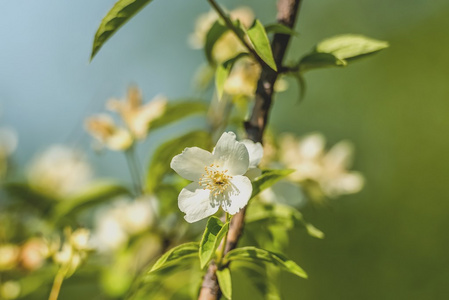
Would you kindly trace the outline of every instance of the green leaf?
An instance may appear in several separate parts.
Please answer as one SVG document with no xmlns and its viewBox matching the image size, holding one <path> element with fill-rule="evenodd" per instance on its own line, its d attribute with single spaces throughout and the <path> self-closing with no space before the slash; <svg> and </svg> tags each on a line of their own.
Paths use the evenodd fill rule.
<svg viewBox="0 0 449 300">
<path fill-rule="evenodd" d="M 256 19 L 253 24 L 246 32 L 249 38 L 253 45 L 256 52 L 265 63 L 271 68 L 277 72 L 277 67 L 273 57 L 272 51 L 268 37 L 264 27 L 260 21 Z"/>
<path fill-rule="evenodd" d="M 223 268 L 225 269 L 217 270 L 216 273 L 219 285 L 224 297 L 227 299 L 232 299 L 232 285 L 230 269 L 228 268 Z"/>
<path fill-rule="evenodd" d="M 246 225 L 257 222 L 267 222 L 271 225 L 283 225 L 287 229 L 292 229 L 296 225 L 303 226 L 307 231 L 310 236 L 321 239 L 324 238 L 324 233 L 319 230 L 305 220 L 302 214 L 296 209 L 290 206 L 281 204 L 265 204 L 254 202 L 250 207 L 249 205 L 245 218 Z"/>
<path fill-rule="evenodd" d="M 170 167 L 170 162 L 175 155 L 179 154 L 187 147 L 191 147 L 196 146 L 205 149 L 211 148 L 212 143 L 211 138 L 209 133 L 204 131 L 194 131 L 166 142 L 159 146 L 154 153 L 149 166 L 146 179 L 146 191 L 150 193 L 154 192 L 158 185 L 160 185 L 163 180 L 164 175 L 172 171 Z"/>
<path fill-rule="evenodd" d="M 150 122 L 149 127 L 152 130 L 165 126 L 169 124 L 177 121 L 188 116 L 196 114 L 204 114 L 207 112 L 208 106 L 205 102 L 196 100 L 191 101 L 183 101 L 169 102 L 163 114 L 158 118 Z"/>
<path fill-rule="evenodd" d="M 62 220 L 64 218 L 75 214 L 85 209 L 104 202 L 121 195 L 129 195 L 130 193 L 128 189 L 114 182 L 108 181 L 97 181 L 69 198 L 61 200 L 58 205 L 54 208 L 53 215 L 56 221 Z"/>
<path fill-rule="evenodd" d="M 296 170 L 287 169 L 284 169 L 280 170 L 263 170 L 261 175 L 254 180 L 252 184 L 253 186 L 252 196 L 250 197 L 254 197 L 258 194 L 265 189 L 270 187 L 275 183 L 295 171 Z"/>
<path fill-rule="evenodd" d="M 45 191 L 40 191 L 25 183 L 6 183 L 4 186 L 5 191 L 12 197 L 34 207 L 38 209 L 43 213 L 45 213 L 56 203 L 60 200 L 53 196 L 45 194 Z"/>
<path fill-rule="evenodd" d="M 218 99 L 221 99 L 223 94 L 225 81 L 228 77 L 232 67 L 233 66 L 229 64 L 227 65 L 223 64 L 219 64 L 216 69 L 215 76 L 215 84 L 217 92 Z"/>
<path fill-rule="evenodd" d="M 322 68 L 335 67 L 343 67 L 347 66 L 347 62 L 344 60 L 339 58 L 331 53 L 312 53 L 305 56 L 300 60 L 299 65 L 299 71 L 302 72 L 314 69 Z"/>
<path fill-rule="evenodd" d="M 219 246 L 221 241 L 229 229 L 229 223 L 224 224 L 221 220 L 214 216 L 211 216 L 208 221 L 201 242 L 200 241 L 199 253 L 200 265 L 203 269 L 207 264 L 213 257 L 216 251 Z"/>
<path fill-rule="evenodd" d="M 276 33 L 290 35 L 295 36 L 299 36 L 299 33 L 289 27 L 279 23 L 273 23 L 275 24 L 270 24 L 265 26 L 265 31 L 268 33 Z"/>
<path fill-rule="evenodd" d="M 199 242 L 190 242 L 188 243 L 182 244 L 171 249 L 161 256 L 152 267 L 148 273 L 151 273 L 162 269 L 168 267 L 172 266 L 180 261 L 181 261 L 195 257 L 197 257 L 199 248 Z"/>
<path fill-rule="evenodd" d="M 232 266 L 235 271 L 236 276 L 241 276 L 236 280 L 243 279 L 239 281 L 238 280 L 239 284 L 248 285 L 254 285 L 256 294 L 252 297 L 253 299 L 272 300 L 281 300 L 282 298 L 280 294 L 279 287 L 279 271 L 276 266 L 264 264 L 254 264 L 244 261 L 246 262 L 234 262 Z"/>
<path fill-rule="evenodd" d="M 228 262 L 235 261 L 248 261 L 257 264 L 261 262 L 265 262 L 277 265 L 286 271 L 303 278 L 307 278 L 306 272 L 293 261 L 280 254 L 254 247 L 250 246 L 247 247 L 237 248 L 228 252 L 225 258 Z"/>
<path fill-rule="evenodd" d="M 111 9 L 102 20 L 98 29 L 95 35 L 93 45 L 91 56 L 91 61 L 106 41 L 124 24 L 146 5 L 152 0 L 118 0 Z"/>
<path fill-rule="evenodd" d="M 213 24 L 209 30 L 206 35 L 204 49 L 206 57 L 208 61 L 211 65 L 215 65 L 215 62 L 212 54 L 213 48 L 215 44 L 220 38 L 223 34 L 229 30 L 220 20 L 216 20 Z"/>
<path fill-rule="evenodd" d="M 221 99 L 223 94 L 224 86 L 225 82 L 229 75 L 231 71 L 234 64 L 241 58 L 250 55 L 247 53 L 239 53 L 238 55 L 217 66 L 215 76 L 215 82 L 217 93 L 218 99 Z"/>
<path fill-rule="evenodd" d="M 336 36 L 326 39 L 319 43 L 316 47 L 316 52 L 323 53 L 327 53 L 332 54 L 339 59 L 344 60 L 350 60 L 358 58 L 366 55 L 373 54 L 390 46 L 387 42 L 374 39 L 366 37 L 362 35 L 350 34 L 345 34 Z"/>
</svg>

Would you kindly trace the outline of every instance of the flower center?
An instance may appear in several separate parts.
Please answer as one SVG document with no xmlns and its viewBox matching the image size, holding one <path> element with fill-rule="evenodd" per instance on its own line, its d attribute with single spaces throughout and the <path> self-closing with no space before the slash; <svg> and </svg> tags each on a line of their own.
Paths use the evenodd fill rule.
<svg viewBox="0 0 449 300">
<path fill-rule="evenodd" d="M 220 170 L 218 165 L 212 164 L 205 167 L 205 174 L 203 174 L 199 180 L 199 184 L 205 189 L 209 189 L 214 196 L 218 196 L 220 194 L 224 193 L 224 192 L 230 184 L 230 180 L 232 179 L 232 176 L 226 174 L 229 170 Z"/>
</svg>

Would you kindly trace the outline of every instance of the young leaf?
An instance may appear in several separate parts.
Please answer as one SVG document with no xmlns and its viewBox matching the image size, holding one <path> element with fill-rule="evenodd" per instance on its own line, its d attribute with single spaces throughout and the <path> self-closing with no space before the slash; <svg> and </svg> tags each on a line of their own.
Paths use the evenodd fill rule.
<svg viewBox="0 0 449 300">
<path fill-rule="evenodd" d="M 162 116 L 150 122 L 149 127 L 152 130 L 165 126 L 169 124 L 177 121 L 188 116 L 196 114 L 205 114 L 208 108 L 207 104 L 201 101 L 195 100 L 191 101 L 183 101 L 169 102 Z"/>
<path fill-rule="evenodd" d="M 295 171 L 290 169 L 289 169 L 286 169 L 282 170 L 264 170 L 262 171 L 262 175 L 256 178 L 253 182 L 253 186 L 252 197 L 254 197 L 262 191 L 267 188 L 268 188 L 281 179 L 287 176 L 293 172 Z"/>
<path fill-rule="evenodd" d="M 199 249 L 199 245 L 198 242 L 191 242 L 179 245 L 171 249 L 160 257 L 152 267 L 148 273 L 154 272 L 177 263 L 179 261 L 188 258 L 196 257 Z"/>
<path fill-rule="evenodd" d="M 221 99 L 223 94 L 225 81 L 228 77 L 232 67 L 233 66 L 229 64 L 227 65 L 223 64 L 219 64 L 216 69 L 215 76 L 215 84 L 217 92 L 218 99 Z"/>
<path fill-rule="evenodd" d="M 82 210 L 107 201 L 117 196 L 130 194 L 128 189 L 114 182 L 106 181 L 99 181 L 92 184 L 83 190 L 69 198 L 63 200 L 54 208 L 53 215 L 55 221 L 59 221 L 66 217 L 77 213 Z"/>
<path fill-rule="evenodd" d="M 339 59 L 344 60 L 350 60 L 358 58 L 365 55 L 372 54 L 389 47 L 388 43 L 384 41 L 377 40 L 360 35 L 352 34 L 343 34 L 345 35 L 340 35 L 329 38 L 322 41 L 316 46 L 316 52 L 323 53 L 328 53 L 332 54 Z"/>
<path fill-rule="evenodd" d="M 248 261 L 257 264 L 261 262 L 265 262 L 269 263 L 274 264 L 282 268 L 282 269 L 302 278 L 307 278 L 306 272 L 293 261 L 287 258 L 280 254 L 254 247 L 250 246 L 247 247 L 237 248 L 228 252 L 225 258 L 228 261 Z"/>
<path fill-rule="evenodd" d="M 249 38 L 253 45 L 256 52 L 265 63 L 271 68 L 277 72 L 277 67 L 273 57 L 272 51 L 268 37 L 264 27 L 260 21 L 256 19 L 253 24 L 246 32 Z"/>
<path fill-rule="evenodd" d="M 339 58 L 331 53 L 318 53 L 314 52 L 307 55 L 302 58 L 299 63 L 299 71 L 302 72 L 314 69 L 332 67 L 343 67 L 347 65 L 347 62 L 344 60 Z"/>
<path fill-rule="evenodd" d="M 224 297 L 227 299 L 232 299 L 232 287 L 231 274 L 229 268 L 223 268 L 225 269 L 217 270 L 216 273 L 219 285 Z"/>
<path fill-rule="evenodd" d="M 170 168 L 170 162 L 174 156 L 182 152 L 187 147 L 191 147 L 196 146 L 205 149 L 210 148 L 212 144 L 210 134 L 204 131 L 194 131 L 177 138 L 168 141 L 159 146 L 153 155 L 147 174 L 146 181 L 146 192 L 154 192 L 156 188 L 162 181 L 165 174 L 172 171 Z"/>
<path fill-rule="evenodd" d="M 220 243 L 223 238 L 228 231 L 229 227 L 229 223 L 224 224 L 221 220 L 214 216 L 211 216 L 208 221 L 201 242 L 200 241 L 199 253 L 200 265 L 203 269 L 212 258 Z"/>
<path fill-rule="evenodd" d="M 268 33 L 276 33 L 290 35 L 294 36 L 298 36 L 300 34 L 291 28 L 279 23 L 273 23 L 275 24 L 270 24 L 265 26 L 265 31 Z"/>
<path fill-rule="evenodd" d="M 207 33 L 206 36 L 204 49 L 206 57 L 208 61 L 211 65 L 215 65 L 215 64 L 212 53 L 213 48 L 215 44 L 218 40 L 225 32 L 229 30 L 226 26 L 221 23 L 219 19 L 213 23 L 213 24 Z"/>
<path fill-rule="evenodd" d="M 237 61 L 239 59 L 243 57 L 248 56 L 248 53 L 239 53 L 238 55 L 228 60 L 224 63 L 217 66 L 215 76 L 215 82 L 217 93 L 218 99 L 222 99 L 221 98 L 223 94 L 224 86 L 225 82 L 229 75 L 231 71 L 233 66 Z"/>
<path fill-rule="evenodd" d="M 93 45 L 91 56 L 91 61 L 96 54 L 107 40 L 125 23 L 135 15 L 139 11 L 152 0 L 118 0 L 112 8 L 102 20 L 98 29 L 95 35 Z"/>
</svg>

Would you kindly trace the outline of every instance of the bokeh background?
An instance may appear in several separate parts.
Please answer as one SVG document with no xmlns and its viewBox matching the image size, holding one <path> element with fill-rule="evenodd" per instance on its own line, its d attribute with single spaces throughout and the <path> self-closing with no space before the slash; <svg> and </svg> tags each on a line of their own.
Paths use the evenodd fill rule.
<svg viewBox="0 0 449 300">
<path fill-rule="evenodd" d="M 449 4 L 446 0 L 423 1 L 396 1 L 352 0 L 341 2 L 325 1 L 304 1 L 297 26 L 300 36 L 292 42 L 289 59 L 295 59 L 323 38 L 340 33 L 359 33 L 389 42 L 392 47 L 369 59 L 355 63 L 347 68 L 314 71 L 306 75 L 308 89 L 305 101 L 297 103 L 297 88 L 292 80 L 290 90 L 277 96 L 271 119 L 273 132 L 287 131 L 302 134 L 318 131 L 326 135 L 330 146 L 341 139 L 349 139 L 355 144 L 356 156 L 354 168 L 366 176 L 366 186 L 361 193 L 343 197 L 323 207 L 306 207 L 304 216 L 327 235 L 324 240 L 312 239 L 299 230 L 291 232 L 291 245 L 287 254 L 306 269 L 310 278 L 303 280 L 284 274 L 281 282 L 284 299 L 446 299 L 449 295 L 449 241 L 447 232 L 449 228 L 449 160 L 447 156 L 449 152 L 449 55 Z M 13 158 L 19 169 L 31 159 L 35 153 L 54 143 L 63 143 L 89 150 L 90 140 L 83 128 L 84 117 L 102 110 L 105 101 L 111 97 L 123 97 L 129 84 L 138 84 L 147 100 L 160 93 L 172 98 L 194 95 L 191 76 L 204 59 L 203 52 L 189 49 L 186 36 L 193 30 L 195 16 L 209 10 L 206 1 L 160 0 L 154 1 L 118 32 L 103 48 L 94 60 L 89 64 L 90 48 L 97 25 L 115 1 L 4 0 L 0 2 L 0 109 L 0 124 L 15 128 L 19 137 L 19 146 Z M 90 157 L 98 175 L 128 180 L 124 157 L 112 152 L 99 156 L 90 151 Z M 252 7 L 258 17 L 268 23 L 274 21 L 275 1 L 226 1 L 221 3 L 230 9 L 243 4 Z M 242 277 L 241 285 L 236 288 L 236 299 L 251 298 L 252 288 Z M 155 135 L 154 144 L 165 137 Z M 145 154 L 148 159 L 152 143 Z"/>
</svg>

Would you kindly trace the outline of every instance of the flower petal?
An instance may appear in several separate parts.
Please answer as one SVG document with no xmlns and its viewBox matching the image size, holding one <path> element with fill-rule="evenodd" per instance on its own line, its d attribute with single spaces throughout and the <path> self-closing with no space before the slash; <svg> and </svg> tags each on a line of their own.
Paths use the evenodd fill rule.
<svg viewBox="0 0 449 300">
<path fill-rule="evenodd" d="M 184 217 L 187 222 L 192 223 L 200 220 L 212 215 L 219 210 L 219 203 L 214 201 L 210 196 L 210 190 L 206 190 L 201 187 L 197 182 L 193 182 L 182 189 L 178 197 L 178 206 L 180 210 L 186 214 Z"/>
<path fill-rule="evenodd" d="M 243 143 L 236 141 L 236 135 L 232 132 L 224 132 L 217 143 L 216 147 L 214 148 L 213 155 L 216 163 L 220 165 L 223 169 L 227 169 L 229 172 L 228 174 L 233 176 L 236 175 L 241 175 L 245 174 L 248 169 L 249 165 L 249 154 L 247 149 Z"/>
<path fill-rule="evenodd" d="M 258 166 L 263 156 L 263 148 L 260 142 L 256 143 L 251 140 L 247 139 L 245 139 L 240 142 L 243 143 L 247 149 L 249 154 L 249 164 L 250 168 L 254 168 Z"/>
<path fill-rule="evenodd" d="M 236 214 L 241 209 L 246 206 L 251 196 L 252 192 L 252 185 L 250 180 L 245 176 L 234 176 L 231 180 L 231 187 L 228 188 L 226 192 L 220 200 L 222 208 L 227 212 L 232 215 Z"/>
<path fill-rule="evenodd" d="M 175 172 L 186 179 L 193 181 L 198 181 L 199 179 L 205 171 L 205 167 L 209 165 L 213 162 L 213 157 L 211 153 L 205 150 L 196 147 L 187 148 L 180 154 L 175 156 L 172 160 L 170 166 Z"/>
</svg>

